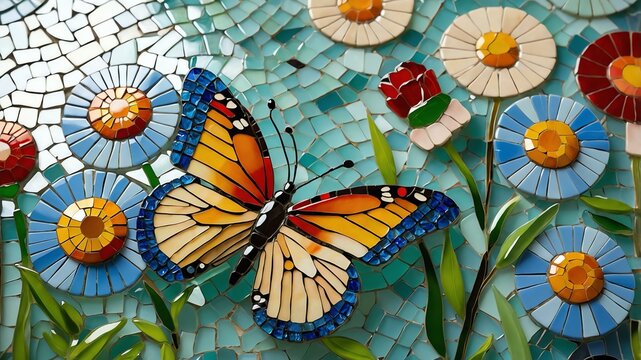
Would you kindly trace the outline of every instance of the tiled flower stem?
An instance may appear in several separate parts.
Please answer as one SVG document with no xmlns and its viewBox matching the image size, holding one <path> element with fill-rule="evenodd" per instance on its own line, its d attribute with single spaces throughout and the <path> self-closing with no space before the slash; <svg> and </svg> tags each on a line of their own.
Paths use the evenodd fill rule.
<svg viewBox="0 0 641 360">
<path fill-rule="evenodd" d="M 28 333 L 27 324 L 29 324 L 29 320 L 32 301 L 30 290 L 26 282 L 23 281 L 21 287 L 21 293 L 13 341 L 14 350 L 14 355 L 19 354 L 17 347 L 23 347 L 24 356 L 29 356 L 29 347 L 26 333 Z M 13 214 L 14 220 L 16 227 L 19 243 L 21 255 L 21 265 L 28 266 L 30 262 L 26 242 L 26 234 L 25 215 L 16 205 L 16 209 Z M 17 204 L 17 200 L 13 202 Z"/>
<path fill-rule="evenodd" d="M 493 142 L 500 105 L 501 100 L 498 98 L 493 98 L 493 102 L 491 114 L 488 123 L 486 135 L 486 157 L 485 161 L 486 169 L 485 185 L 486 193 L 484 206 L 485 220 L 485 224 L 482 224 L 482 228 L 487 228 L 488 217 L 490 205 L 491 193 L 491 185 L 493 180 L 494 160 L 494 151 Z"/>
<path fill-rule="evenodd" d="M 635 255 L 637 256 L 641 256 L 641 156 L 631 156 L 632 171 L 634 187 L 635 197 L 634 224 L 633 239 L 634 243 Z"/>
</svg>

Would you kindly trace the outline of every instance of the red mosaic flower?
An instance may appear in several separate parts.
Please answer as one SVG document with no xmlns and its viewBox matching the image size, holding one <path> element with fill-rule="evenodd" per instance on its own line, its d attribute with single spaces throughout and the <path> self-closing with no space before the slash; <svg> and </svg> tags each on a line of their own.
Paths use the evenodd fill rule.
<svg viewBox="0 0 641 360">
<path fill-rule="evenodd" d="M 609 115 L 622 119 L 629 122 L 641 123 L 641 32 L 621 31 L 604 35 L 586 47 L 579 59 L 576 68 L 577 81 L 580 89 L 593 104 Z"/>
<path fill-rule="evenodd" d="M 388 107 L 400 117 L 406 118 L 412 108 L 426 101 L 432 97 L 442 93 L 435 74 L 433 70 L 428 70 L 421 64 L 410 62 L 403 62 L 392 72 L 384 76 L 381 80 L 379 87 L 381 91 L 387 98 Z"/>
<path fill-rule="evenodd" d="M 24 180 L 29 174 L 35 165 L 37 149 L 33 138 L 29 130 L 18 124 L 0 121 L 0 186 L 17 182 Z"/>
</svg>

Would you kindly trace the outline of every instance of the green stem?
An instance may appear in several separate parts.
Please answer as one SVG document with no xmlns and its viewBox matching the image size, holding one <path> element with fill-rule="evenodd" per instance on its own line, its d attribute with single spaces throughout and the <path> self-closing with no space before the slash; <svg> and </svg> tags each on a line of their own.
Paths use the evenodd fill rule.
<svg viewBox="0 0 641 360">
<path fill-rule="evenodd" d="M 491 185 L 493 180 L 494 158 L 493 140 L 500 106 L 500 98 L 493 98 L 493 104 L 490 118 L 488 122 L 486 137 L 486 160 L 485 158 L 486 171 L 485 184 L 486 194 L 484 206 L 485 219 L 486 223 L 481 227 L 484 229 L 488 227 L 487 221 L 489 216 L 489 212 L 491 196 Z"/>
<path fill-rule="evenodd" d="M 641 256 L 641 157 L 637 156 L 631 156 L 632 170 L 635 198 L 634 226 L 633 237 L 634 247 L 636 257 Z"/>
<path fill-rule="evenodd" d="M 435 269 L 428 250 L 423 241 L 419 241 L 419 247 L 424 261 L 426 281 L 426 287 L 428 291 L 428 302 L 425 317 L 425 321 L 427 336 L 432 346 L 443 358 L 447 356 L 444 332 L 443 315 L 443 308 L 442 295 Z"/>
<path fill-rule="evenodd" d="M 142 164 L 142 168 L 149 182 L 151 187 L 153 188 L 157 187 L 160 183 L 158 176 L 157 176 L 152 167 L 149 163 Z"/>
<path fill-rule="evenodd" d="M 28 326 L 32 301 L 31 293 L 27 283 L 23 280 L 18 312 L 13 340 L 14 354 L 18 359 L 21 356 L 29 357 L 29 332 L 30 326 Z M 21 264 L 24 266 L 30 266 L 30 261 L 26 241 L 26 226 L 24 214 L 17 206 L 17 201 L 14 201 L 16 205 L 16 209 L 13 214 L 21 255 Z"/>
</svg>

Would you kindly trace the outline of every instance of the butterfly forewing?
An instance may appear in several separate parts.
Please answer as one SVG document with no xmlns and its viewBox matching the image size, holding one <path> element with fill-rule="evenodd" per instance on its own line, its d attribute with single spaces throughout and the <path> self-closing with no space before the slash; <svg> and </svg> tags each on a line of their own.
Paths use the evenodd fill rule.
<svg viewBox="0 0 641 360">
<path fill-rule="evenodd" d="M 267 244 L 261 253 L 252 295 L 254 318 L 259 326 L 274 337 L 297 342 L 317 338 L 331 333 L 347 319 L 352 312 L 355 305 L 360 284 L 354 266 L 348 258 L 341 253 L 313 241 L 293 228 L 283 226 L 274 241 Z"/>
<path fill-rule="evenodd" d="M 313 238 L 360 259 L 372 265 L 377 265 L 387 261 L 402 248 L 412 241 L 434 231 L 446 228 L 457 219 L 460 210 L 452 200 L 441 192 L 415 187 L 385 186 L 364 186 L 323 194 L 297 204 L 290 209 L 288 222 Z"/>
<path fill-rule="evenodd" d="M 171 156 L 171 162 L 189 173 L 208 182 L 230 196 L 236 198 L 252 208 L 260 208 L 273 194 L 273 170 L 267 148 L 259 128 L 251 115 L 230 92 L 224 83 L 211 72 L 201 69 L 192 69 L 185 79 L 182 95 L 183 106 L 181 122 Z"/>
</svg>

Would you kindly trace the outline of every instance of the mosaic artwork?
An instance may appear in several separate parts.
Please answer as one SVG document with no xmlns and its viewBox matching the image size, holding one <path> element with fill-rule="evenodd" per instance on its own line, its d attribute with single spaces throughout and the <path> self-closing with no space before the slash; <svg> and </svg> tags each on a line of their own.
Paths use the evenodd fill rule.
<svg viewBox="0 0 641 360">
<path fill-rule="evenodd" d="M 5 359 L 198 359 L 209 360 L 346 359 L 474 359 L 641 359 L 641 145 L 641 3 L 634 0 L 53 0 L 0 0 L 0 358 Z"/>
</svg>

